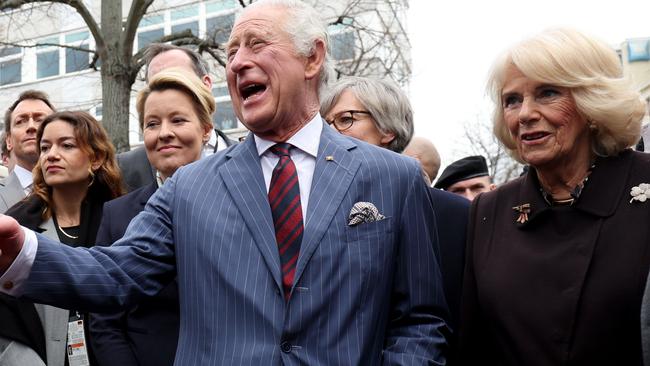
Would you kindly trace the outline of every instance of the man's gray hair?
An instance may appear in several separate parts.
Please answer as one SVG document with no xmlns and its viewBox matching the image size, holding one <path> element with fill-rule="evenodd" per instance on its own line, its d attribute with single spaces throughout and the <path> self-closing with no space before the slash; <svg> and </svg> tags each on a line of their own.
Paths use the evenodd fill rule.
<svg viewBox="0 0 650 366">
<path fill-rule="evenodd" d="M 251 4 L 239 15 L 244 14 L 247 10 L 262 6 L 275 6 L 287 8 L 287 22 L 282 27 L 292 38 L 295 49 L 301 55 L 307 57 L 313 54 L 316 40 L 320 40 L 324 43 L 326 52 L 319 79 L 319 90 L 321 94 L 327 85 L 334 76 L 334 71 L 333 62 L 330 56 L 330 39 L 325 22 L 317 11 L 310 5 L 305 2 L 298 0 L 260 0 Z"/>
<path fill-rule="evenodd" d="M 326 116 L 335 105 L 344 91 L 350 91 L 368 111 L 376 122 L 378 129 L 382 132 L 395 134 L 395 139 L 388 144 L 387 148 L 400 154 L 409 143 L 414 133 L 413 112 L 409 99 L 396 83 L 391 80 L 384 80 L 361 77 L 345 77 L 330 85 L 327 91 L 322 93 L 321 104 L 321 115 Z"/>
</svg>

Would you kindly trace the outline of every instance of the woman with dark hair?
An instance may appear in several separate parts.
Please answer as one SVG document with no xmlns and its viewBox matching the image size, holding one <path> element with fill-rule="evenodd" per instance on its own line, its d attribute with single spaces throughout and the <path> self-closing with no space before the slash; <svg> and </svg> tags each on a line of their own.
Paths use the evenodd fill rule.
<svg viewBox="0 0 650 366">
<path fill-rule="evenodd" d="M 34 177 L 33 192 L 26 198 L 9 209 L 6 214 L 15 218 L 22 225 L 71 246 L 94 244 L 102 215 L 103 203 L 123 194 L 122 182 L 115 158 L 115 151 L 103 127 L 88 113 L 80 111 L 54 113 L 46 118 L 38 129 L 36 140 L 41 155 L 33 172 Z M 29 340 L 34 343 L 26 345 L 38 352 L 48 366 L 66 364 L 66 356 L 83 358 L 84 351 L 88 361 L 88 337 L 75 339 L 69 336 L 68 325 L 69 321 L 84 321 L 79 312 L 60 309 L 45 305 L 21 302 L 20 307 L 24 316 L 1 320 L 4 327 L 8 322 L 30 335 Z M 24 324 L 12 324 L 20 321 Z"/>
</svg>

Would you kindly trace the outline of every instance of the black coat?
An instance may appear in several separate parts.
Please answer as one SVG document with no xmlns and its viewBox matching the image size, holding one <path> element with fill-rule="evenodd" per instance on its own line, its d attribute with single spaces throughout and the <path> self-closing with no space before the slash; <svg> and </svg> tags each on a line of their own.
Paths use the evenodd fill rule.
<svg viewBox="0 0 650 366">
<path fill-rule="evenodd" d="M 466 238 L 470 201 L 461 196 L 431 187 L 431 197 L 435 213 L 438 236 L 440 269 L 442 274 L 445 297 L 449 308 L 450 316 L 448 323 L 452 330 L 452 334 L 447 337 L 450 348 L 455 350 L 457 341 L 463 271 L 464 267 Z M 455 364 L 453 355 L 449 355 L 447 362 L 450 366 Z"/>
<path fill-rule="evenodd" d="M 523 176 L 475 199 L 471 211 L 461 315 L 461 356 L 465 365 L 641 365 L 640 306 L 650 261 L 650 202 L 631 202 L 630 189 L 642 183 L 650 183 L 650 155 L 626 150 L 615 157 L 599 158 L 577 201 L 571 206 L 549 206 L 543 198 L 534 168 Z M 521 210 L 513 208 L 524 204 L 530 204 L 528 218 L 517 222 Z"/>
</svg>

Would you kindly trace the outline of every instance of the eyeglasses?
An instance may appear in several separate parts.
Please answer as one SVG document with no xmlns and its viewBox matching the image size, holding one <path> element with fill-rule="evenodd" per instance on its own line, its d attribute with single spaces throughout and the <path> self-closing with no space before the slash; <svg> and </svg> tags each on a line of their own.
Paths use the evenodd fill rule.
<svg viewBox="0 0 650 366">
<path fill-rule="evenodd" d="M 326 120 L 329 125 L 333 125 L 337 131 L 342 132 L 347 130 L 352 127 L 353 123 L 359 120 L 359 118 L 354 116 L 357 114 L 362 114 L 372 116 L 370 112 L 366 111 L 356 110 L 348 110 L 337 113 L 332 119 Z"/>
</svg>

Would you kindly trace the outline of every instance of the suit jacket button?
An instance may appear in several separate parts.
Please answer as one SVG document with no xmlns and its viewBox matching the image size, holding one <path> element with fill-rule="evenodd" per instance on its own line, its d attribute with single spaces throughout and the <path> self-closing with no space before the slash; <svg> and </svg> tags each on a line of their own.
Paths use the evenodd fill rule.
<svg viewBox="0 0 650 366">
<path fill-rule="evenodd" d="M 3 289 L 7 290 L 11 290 L 13 288 L 14 284 L 12 281 L 7 281 L 3 283 Z"/>
<path fill-rule="evenodd" d="M 291 344 L 287 341 L 283 341 L 280 346 L 281 346 L 281 348 L 282 352 L 286 353 L 290 353 L 292 348 Z"/>
</svg>

